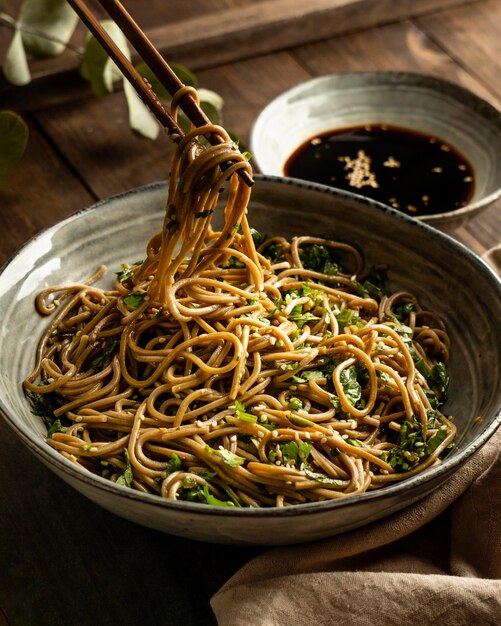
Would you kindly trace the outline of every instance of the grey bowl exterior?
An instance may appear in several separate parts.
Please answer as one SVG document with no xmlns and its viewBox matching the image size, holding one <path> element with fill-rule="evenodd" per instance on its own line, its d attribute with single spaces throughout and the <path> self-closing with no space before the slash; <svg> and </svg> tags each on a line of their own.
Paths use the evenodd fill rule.
<svg viewBox="0 0 501 626">
<path fill-rule="evenodd" d="M 428 226 L 371 201 L 326 187 L 280 178 L 258 175 L 249 212 L 252 224 L 267 234 L 293 235 L 299 233 L 330 235 L 363 248 L 368 262 L 389 263 L 389 278 L 394 287 L 412 290 L 427 305 L 445 317 L 453 344 L 450 366 L 451 384 L 447 411 L 454 415 L 460 433 L 455 447 L 442 464 L 404 482 L 377 491 L 333 501 L 300 505 L 283 509 L 227 509 L 194 503 L 170 501 L 119 486 L 73 465 L 46 444 L 42 421 L 32 414 L 20 383 L 32 367 L 37 342 L 48 320 L 39 318 L 34 309 L 34 295 L 45 286 L 84 279 L 102 262 L 110 269 L 103 282 L 110 284 L 121 262 L 141 260 L 148 237 L 160 229 L 166 197 L 166 185 L 160 183 L 141 188 L 102 202 L 63 221 L 34 238 L 4 267 L 0 276 L 0 408 L 9 425 L 40 460 L 82 494 L 112 512 L 137 523 L 180 536 L 216 543 L 277 545 L 311 541 L 353 529 L 397 511 L 430 493 L 487 441 L 501 421 L 501 345 L 499 341 L 501 314 L 501 282 L 485 263 L 458 242 Z"/>
<path fill-rule="evenodd" d="M 264 174 L 282 175 L 285 162 L 292 152 L 305 141 L 319 133 L 338 128 L 374 123 L 382 123 L 409 128 L 439 137 L 452 145 L 468 158 L 475 171 L 475 187 L 473 197 L 468 205 L 456 210 L 423 217 L 420 219 L 445 231 L 453 230 L 485 209 L 501 196 L 501 112 L 487 102 L 461 86 L 436 77 L 414 73 L 386 71 L 331 74 L 314 78 L 296 85 L 277 97 L 265 107 L 256 120 L 251 133 L 251 150 L 256 164 Z"/>
</svg>

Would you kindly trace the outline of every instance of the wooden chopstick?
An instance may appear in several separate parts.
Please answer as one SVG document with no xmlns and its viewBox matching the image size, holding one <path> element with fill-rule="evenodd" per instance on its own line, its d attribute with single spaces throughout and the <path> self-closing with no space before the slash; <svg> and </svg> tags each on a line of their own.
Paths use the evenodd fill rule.
<svg viewBox="0 0 501 626">
<path fill-rule="evenodd" d="M 72 7 L 84 23 L 99 42 L 137 92 L 140 97 L 143 101 L 150 109 L 162 126 L 168 130 L 169 138 L 178 143 L 185 134 L 162 104 L 153 90 L 147 83 L 129 60 L 118 47 L 87 6 L 83 0 L 67 0 Z"/>
<path fill-rule="evenodd" d="M 160 101 L 157 95 L 111 38 L 85 3 L 85 0 L 67 0 L 72 7 L 102 46 L 137 92 L 141 99 L 151 110 L 161 124 L 167 129 L 169 137 L 178 143 L 185 134 Z M 123 6 L 119 0 L 99 0 L 100 3 L 122 31 L 127 39 L 150 68 L 160 82 L 172 96 L 184 85 Z M 180 99 L 179 106 L 196 127 L 211 123 L 209 119 L 198 105 L 189 92 Z M 254 182 L 246 170 L 237 170 L 237 173 L 248 186 L 252 186 Z M 224 141 L 219 135 L 207 135 L 207 140 L 214 145 Z"/>
</svg>

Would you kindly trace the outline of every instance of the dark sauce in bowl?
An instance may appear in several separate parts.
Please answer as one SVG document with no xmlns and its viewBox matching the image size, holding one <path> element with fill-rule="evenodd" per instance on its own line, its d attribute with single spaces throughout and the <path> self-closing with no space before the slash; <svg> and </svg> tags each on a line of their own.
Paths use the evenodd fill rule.
<svg viewBox="0 0 501 626">
<path fill-rule="evenodd" d="M 463 207 L 471 200 L 474 189 L 474 171 L 468 160 L 453 147 L 440 139 L 414 130 L 381 124 L 372 124 L 328 131 L 310 139 L 297 148 L 284 165 L 284 175 L 320 183 L 347 190 L 372 198 L 410 215 L 418 217 L 451 211 Z"/>
</svg>

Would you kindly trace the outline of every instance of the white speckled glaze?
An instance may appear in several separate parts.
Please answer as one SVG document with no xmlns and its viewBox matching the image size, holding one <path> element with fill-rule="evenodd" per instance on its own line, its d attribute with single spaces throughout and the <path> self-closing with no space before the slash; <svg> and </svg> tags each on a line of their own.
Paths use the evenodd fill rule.
<svg viewBox="0 0 501 626">
<path fill-rule="evenodd" d="M 440 138 L 453 146 L 466 156 L 474 168 L 476 181 L 473 198 L 467 206 L 457 210 L 429 216 L 422 216 L 422 220 L 446 230 L 465 222 L 501 196 L 501 112 L 464 88 L 441 79 L 418 74 L 395 72 L 359 72 L 323 76 L 298 84 L 269 103 L 257 118 L 251 133 L 251 151 L 261 172 L 272 175 L 283 175 L 283 167 L 288 157 L 305 141 L 324 131 L 363 124 L 381 123 L 414 129 Z"/>
<path fill-rule="evenodd" d="M 501 391 L 501 345 L 499 341 L 501 313 L 501 282 L 485 263 L 459 243 L 424 224 L 368 200 L 321 186 L 281 178 L 257 176 L 250 209 L 251 223 L 267 234 L 292 235 L 302 233 L 330 235 L 363 248 L 369 263 L 378 262 L 390 264 L 389 278 L 393 286 L 413 290 L 425 303 L 445 317 L 452 340 L 450 400 L 446 408 L 454 416 L 460 432 L 456 446 L 443 464 L 406 481 L 374 492 L 328 502 L 300 505 L 283 509 L 229 509 L 194 503 L 169 501 L 118 486 L 73 465 L 45 444 L 42 420 L 32 415 L 20 383 L 31 369 L 38 339 L 48 320 L 39 318 L 34 309 L 34 294 L 47 285 L 85 278 L 103 261 L 109 268 L 108 284 L 121 262 L 142 259 L 147 238 L 160 228 L 167 193 L 164 182 L 148 186 L 105 201 L 54 226 L 28 243 L 4 268 L 0 276 L 0 407 L 7 421 L 28 448 L 55 473 L 87 497 L 119 516 L 166 532 L 205 541 L 222 543 L 279 545 L 314 540 L 352 529 L 387 515 L 430 493 L 487 441 L 500 423 Z"/>
</svg>

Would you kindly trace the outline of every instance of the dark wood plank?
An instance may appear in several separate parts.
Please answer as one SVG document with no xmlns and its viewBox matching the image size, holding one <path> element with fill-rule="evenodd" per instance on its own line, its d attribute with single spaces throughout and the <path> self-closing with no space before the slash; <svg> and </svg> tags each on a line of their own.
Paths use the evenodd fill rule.
<svg viewBox="0 0 501 626">
<path fill-rule="evenodd" d="M 501 101 L 501 83 L 499 79 L 501 74 L 501 2 L 497 0 L 483 0 L 482 2 L 469 6 L 458 7 L 420 18 L 415 21 L 452 59 L 480 81 Z"/>
<path fill-rule="evenodd" d="M 284 49 L 291 46 L 319 40 L 424 13 L 455 3 L 454 0 L 402 0 L 396 3 L 392 0 L 324 0 L 269 0 L 259 3 L 252 2 L 240 7 L 215 14 L 190 19 L 172 26 L 165 24 L 150 30 L 149 34 L 156 45 L 172 57 L 199 68 L 229 62 L 256 55 Z"/>
<path fill-rule="evenodd" d="M 294 49 L 293 54 L 308 71 L 317 75 L 338 72 L 384 70 L 419 72 L 434 75 L 459 84 L 469 89 L 494 104 L 501 103 L 486 85 L 456 63 L 420 29 L 410 21 L 404 21 L 339 38 Z"/>
<path fill-rule="evenodd" d="M 184 3 L 180 0 L 174 3 L 141 3 L 137 1 L 128 3 L 132 13 L 136 12 L 138 20 L 154 43 L 168 59 L 183 63 L 195 70 L 231 62 L 313 41 L 427 13 L 442 8 L 479 0 L 401 0 L 397 3 L 391 0 L 311 0 L 306 3 L 302 0 L 227 0 L 215 10 L 214 0 L 206 0 L 202 3 Z M 38 93 L 45 88 L 46 80 L 55 74 L 63 76 L 78 66 L 79 56 L 68 51 L 56 59 L 40 60 L 33 63 L 32 69 L 35 82 L 29 92 Z M 72 44 L 82 45 L 82 32 L 81 28 Z M 8 85 L 0 83 L 0 89 L 13 96 Z M 65 95 L 70 98 L 75 96 L 71 90 L 66 90 Z"/>
<path fill-rule="evenodd" d="M 0 222 L 2 227 L 0 234 L 0 266 L 26 241 L 40 230 L 51 225 L 93 202 L 95 198 L 81 182 L 79 178 L 65 165 L 35 127 L 31 125 L 29 142 L 25 155 L 12 174 L 0 187 Z"/>
<path fill-rule="evenodd" d="M 97 196 L 104 197 L 150 182 L 166 178 L 173 147 L 163 134 L 154 142 L 138 138 L 129 130 L 125 102 L 122 94 L 115 94 L 103 99 L 92 98 L 80 103 L 66 103 L 39 110 L 34 115 L 71 164 L 84 178 Z M 252 122 L 259 111 L 271 99 L 294 84 L 308 78 L 309 74 L 286 53 L 282 53 L 198 73 L 201 85 L 215 90 L 225 98 L 225 125 L 246 142 Z M 255 89 L 249 89 L 250 84 L 256 85 Z"/>
<path fill-rule="evenodd" d="M 243 564 L 263 550 L 226 547 L 199 543 L 171 536 L 130 523 L 107 512 L 78 494 L 55 476 L 21 445 L 7 426 L 0 420 L 0 564 L 0 606 L 13 626 L 158 626 L 210 626 L 215 624 L 209 604 L 210 596 Z"/>
</svg>

